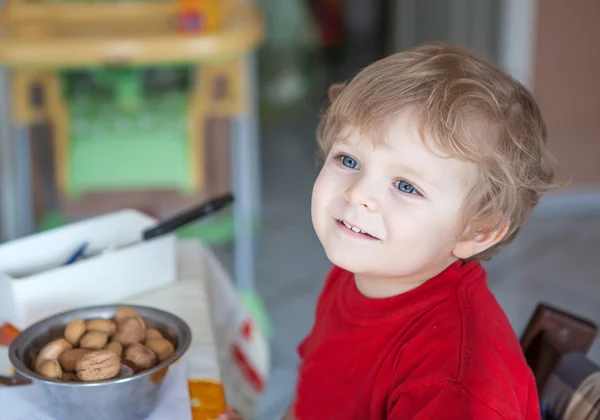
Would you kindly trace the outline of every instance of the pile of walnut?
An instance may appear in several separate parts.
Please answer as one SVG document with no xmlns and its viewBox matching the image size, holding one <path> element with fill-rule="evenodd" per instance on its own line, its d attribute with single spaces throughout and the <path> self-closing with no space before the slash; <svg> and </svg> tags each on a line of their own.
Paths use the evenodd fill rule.
<svg viewBox="0 0 600 420">
<path fill-rule="evenodd" d="M 72 320 L 65 328 L 64 337 L 53 340 L 43 347 L 33 362 L 33 368 L 38 374 L 51 379 L 70 381 L 94 381 L 111 379 L 121 375 L 121 364 L 128 366 L 135 373 L 148 369 L 170 357 L 174 352 L 174 345 L 162 336 L 158 330 L 146 327 L 146 322 L 130 307 L 121 307 L 116 310 L 114 320 L 106 319 L 93 319 L 86 322 L 81 319 Z"/>
</svg>

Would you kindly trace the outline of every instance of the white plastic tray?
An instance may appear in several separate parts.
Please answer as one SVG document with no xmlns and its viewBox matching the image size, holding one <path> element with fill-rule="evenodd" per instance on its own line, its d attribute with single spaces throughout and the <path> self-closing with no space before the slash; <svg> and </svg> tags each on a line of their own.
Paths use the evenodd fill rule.
<svg viewBox="0 0 600 420">
<path fill-rule="evenodd" d="M 69 225 L 19 239 L 0 245 L 0 318 L 11 323 L 19 329 L 23 329 L 30 324 L 60 311 L 82 306 L 111 303 L 172 283 L 176 280 L 176 239 L 174 233 L 126 247 L 109 251 L 96 256 L 84 259 L 71 265 L 64 265 L 71 254 L 85 241 L 89 243 L 87 251 L 93 253 L 104 250 L 109 247 L 133 243 L 140 239 L 143 230 L 157 223 L 155 219 L 135 210 L 125 210 L 77 222 Z"/>
</svg>

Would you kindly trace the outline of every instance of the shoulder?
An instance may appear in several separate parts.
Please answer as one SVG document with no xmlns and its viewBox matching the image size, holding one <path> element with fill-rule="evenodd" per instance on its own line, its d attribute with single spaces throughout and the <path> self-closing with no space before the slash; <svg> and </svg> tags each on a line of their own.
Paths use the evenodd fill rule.
<svg viewBox="0 0 600 420">
<path fill-rule="evenodd" d="M 480 398 L 492 407 L 497 407 L 499 411 L 504 407 L 526 407 L 528 398 L 533 394 L 537 397 L 534 377 L 525 359 L 518 339 L 505 313 L 485 282 L 480 283 L 466 284 L 459 296 L 463 313 L 463 343 L 461 351 L 461 369 L 457 379 L 467 390 Z"/>
<path fill-rule="evenodd" d="M 514 402 L 511 398 L 490 402 L 486 396 L 474 391 L 455 381 L 446 380 L 425 387 L 414 389 L 409 392 L 393 395 L 387 411 L 389 420 L 398 420 L 408 418 L 423 420 L 435 418 L 440 418 L 443 412 L 443 418 L 471 420 L 539 420 L 540 416 L 538 399 L 535 390 L 535 383 L 528 384 L 533 391 L 525 395 L 524 401 Z"/>
<path fill-rule="evenodd" d="M 445 383 L 449 390 L 462 392 L 501 412 L 507 407 L 520 407 L 531 391 L 533 376 L 524 358 L 517 338 L 504 312 L 487 286 L 484 271 L 482 276 L 472 277 L 459 284 L 454 295 L 425 313 L 419 321 L 419 328 L 403 347 L 396 362 L 395 377 L 396 391 L 399 395 L 411 392 L 415 389 L 437 387 Z"/>
</svg>

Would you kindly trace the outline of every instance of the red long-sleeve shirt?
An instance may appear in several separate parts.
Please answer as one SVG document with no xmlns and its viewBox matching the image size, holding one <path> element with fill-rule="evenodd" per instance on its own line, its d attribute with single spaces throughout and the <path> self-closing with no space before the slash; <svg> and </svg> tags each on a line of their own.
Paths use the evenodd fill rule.
<svg viewBox="0 0 600 420">
<path fill-rule="evenodd" d="M 315 323 L 311 332 L 298 348 L 302 361 L 300 368 L 295 407 L 296 418 L 300 420 L 345 420 L 349 419 L 372 420 L 388 419 L 392 420 L 423 419 L 540 420 L 540 415 L 535 380 L 525 361 L 517 339 L 503 311 L 488 288 L 484 268 L 477 262 L 456 262 L 443 272 L 412 291 L 391 298 L 377 299 L 366 298 L 357 289 L 352 274 L 335 266 L 329 274 L 317 306 Z"/>
</svg>

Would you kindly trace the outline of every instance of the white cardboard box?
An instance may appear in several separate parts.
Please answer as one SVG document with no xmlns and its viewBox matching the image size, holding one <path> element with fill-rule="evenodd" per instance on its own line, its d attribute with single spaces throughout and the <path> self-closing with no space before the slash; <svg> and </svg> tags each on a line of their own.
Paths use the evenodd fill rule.
<svg viewBox="0 0 600 420">
<path fill-rule="evenodd" d="M 135 210 L 125 210 L 77 222 L 66 226 L 19 239 L 0 245 L 0 318 L 21 329 L 52 314 L 77 307 L 113 303 L 173 282 L 177 279 L 176 256 L 176 238 L 174 233 L 81 260 L 71 265 L 64 265 L 69 256 L 86 240 L 89 245 L 86 252 L 93 253 L 104 250 L 111 246 L 129 244 L 140 240 L 143 230 L 156 224 L 156 220 Z"/>
</svg>

